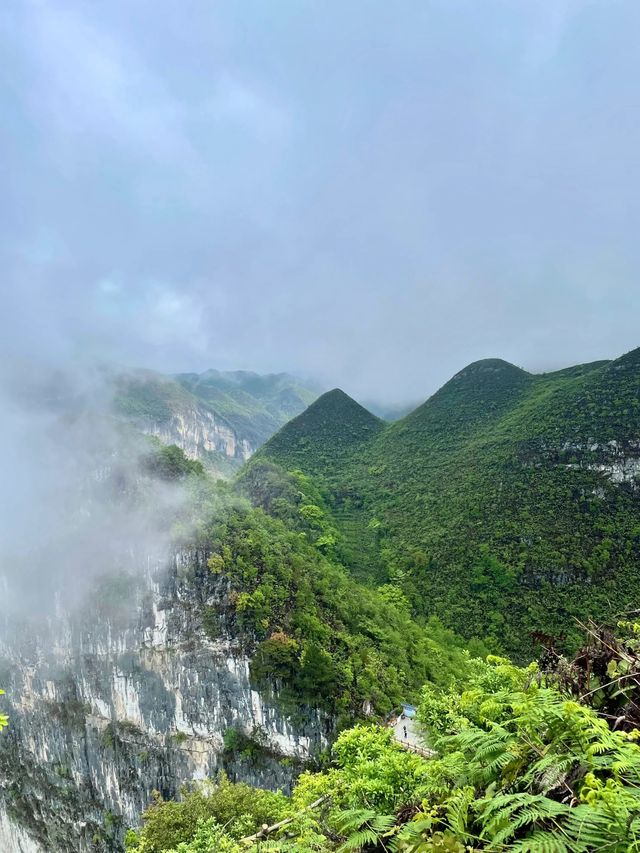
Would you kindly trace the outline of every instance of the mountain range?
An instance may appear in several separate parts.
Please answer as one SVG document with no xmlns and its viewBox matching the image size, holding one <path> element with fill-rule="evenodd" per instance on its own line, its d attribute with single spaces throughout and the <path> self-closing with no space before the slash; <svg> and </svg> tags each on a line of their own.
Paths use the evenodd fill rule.
<svg viewBox="0 0 640 853">
<path fill-rule="evenodd" d="M 640 348 L 615 360 L 581 365 L 537 376 L 499 359 L 482 360 L 465 367 L 421 406 L 395 423 L 386 424 L 338 389 L 326 393 L 266 442 L 249 466 L 268 461 L 288 470 L 299 470 L 318 481 L 327 496 L 345 562 L 357 576 L 375 583 L 395 582 L 409 598 L 416 613 L 435 614 L 465 637 L 479 637 L 514 654 L 529 654 L 539 633 L 562 634 L 567 642 L 578 636 L 577 620 L 608 617 L 636 608 L 640 587 L 640 355 Z"/>
<path fill-rule="evenodd" d="M 57 387 L 43 398 L 55 412 L 65 472 L 87 432 L 92 442 L 78 460 L 83 487 L 76 492 L 78 511 L 45 547 L 23 542 L 3 581 L 5 605 L 35 586 L 56 604 L 56 613 L 7 614 L 0 626 L 0 711 L 10 722 L 0 737 L 0 848 L 35 853 L 120 853 L 124 850 L 166 853 L 193 836 L 195 819 L 173 820 L 187 805 L 174 802 L 183 786 L 226 772 L 231 780 L 288 790 L 307 762 L 319 762 L 342 728 L 362 719 L 382 721 L 403 703 L 444 703 L 436 719 L 457 720 L 479 676 L 489 699 L 477 705 L 483 721 L 504 698 L 505 675 L 538 690 L 537 681 L 500 658 L 481 663 L 489 651 L 524 662 L 539 657 L 540 642 L 562 654 L 585 648 L 579 624 L 594 618 L 610 626 L 628 619 L 629 644 L 620 645 L 608 628 L 603 635 L 613 649 L 638 649 L 634 626 L 640 583 L 640 349 L 621 357 L 536 376 L 497 358 L 469 364 L 418 408 L 393 423 L 383 420 L 338 389 L 322 394 L 287 375 L 126 373 L 111 379 L 109 398 L 116 425 Z M 171 836 L 143 847 L 125 829 L 146 820 L 166 814 Z M 596 700 L 596 690 L 610 686 L 611 659 L 601 658 L 578 692 Z M 526 732 L 553 729 L 558 708 L 573 707 L 562 696 Z M 56 488 L 63 519 L 75 493 Z M 615 713 L 629 698 L 619 689 L 613 696 Z M 344 735 L 368 738 L 371 726 Z M 160 439 L 139 441 L 138 431 Z M 378 786 L 380 762 L 371 771 Z M 478 758 L 484 774 L 487 751 Z"/>
</svg>

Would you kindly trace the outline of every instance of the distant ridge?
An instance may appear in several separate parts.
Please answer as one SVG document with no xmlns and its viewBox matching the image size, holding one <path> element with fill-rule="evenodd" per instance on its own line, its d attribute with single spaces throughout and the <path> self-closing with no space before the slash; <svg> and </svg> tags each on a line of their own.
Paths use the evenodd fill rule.
<svg viewBox="0 0 640 853">
<path fill-rule="evenodd" d="M 291 375 L 283 373 L 262 375 L 246 371 L 225 372 L 211 369 L 201 374 L 189 373 L 171 376 L 147 370 L 134 370 L 118 374 L 113 379 L 113 413 L 125 419 L 141 432 L 152 435 L 165 444 L 177 444 L 191 458 L 200 460 L 210 470 L 220 476 L 231 476 L 250 455 L 288 420 L 305 409 L 317 396 L 317 389 L 306 386 Z"/>
</svg>

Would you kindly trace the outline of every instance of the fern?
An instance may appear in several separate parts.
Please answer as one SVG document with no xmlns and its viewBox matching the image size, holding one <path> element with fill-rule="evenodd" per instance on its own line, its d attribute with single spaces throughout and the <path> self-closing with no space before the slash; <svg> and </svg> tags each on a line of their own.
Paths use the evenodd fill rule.
<svg viewBox="0 0 640 853">
<path fill-rule="evenodd" d="M 482 829 L 481 837 L 491 841 L 491 848 L 500 849 L 500 845 L 513 838 L 525 827 L 535 829 L 536 825 L 550 819 L 555 819 L 569 811 L 569 807 L 541 795 L 533 795 L 526 793 L 500 795 L 480 802 L 477 806 Z"/>
<path fill-rule="evenodd" d="M 536 831 L 527 838 L 512 845 L 508 848 L 511 853 L 578 853 L 573 847 L 568 847 L 563 838 L 558 832 Z"/>
<path fill-rule="evenodd" d="M 384 847 L 383 838 L 390 835 L 395 824 L 395 817 L 391 815 L 381 815 L 370 809 L 351 809 L 340 812 L 334 819 L 335 824 L 340 833 L 348 836 L 338 849 L 342 853 L 351 853 L 351 851 L 360 851 L 368 845 L 380 844 Z"/>
<path fill-rule="evenodd" d="M 457 836 L 466 841 L 469 836 L 467 830 L 470 818 L 469 814 L 470 806 L 475 798 L 475 792 L 472 786 L 467 786 L 454 793 L 447 803 L 446 808 L 446 822 L 451 831 Z"/>
</svg>

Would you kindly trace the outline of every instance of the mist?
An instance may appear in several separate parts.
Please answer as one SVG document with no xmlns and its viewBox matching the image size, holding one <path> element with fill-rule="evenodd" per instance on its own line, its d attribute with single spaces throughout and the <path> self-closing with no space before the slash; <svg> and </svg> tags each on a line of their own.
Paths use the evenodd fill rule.
<svg viewBox="0 0 640 853">
<path fill-rule="evenodd" d="M 608 4 L 563 0 L 516 4 L 500 0 L 382 4 L 186 2 L 177 6 L 116 1 L 102 8 L 71 0 L 55 4 L 23 0 L 4 7 L 0 19 L 0 92 L 3 99 L 0 362 L 1 449 L 0 536 L 3 563 L 32 567 L 12 574 L 23 584 L 12 600 L 48 610 L 54 589 L 77 602 L 103 570 L 125 562 L 124 553 L 158 554 L 169 546 L 165 516 L 180 506 L 180 490 L 158 487 L 146 502 L 108 492 L 109 473 L 124 462 L 134 471 L 143 450 L 111 420 L 105 370 L 133 366 L 170 372 L 241 368 L 311 377 L 326 388 L 337 386 L 384 411 L 423 400 L 469 361 L 497 355 L 534 372 L 617 355 L 639 344 L 635 309 L 640 308 L 638 223 L 640 118 L 635 91 L 640 62 L 635 43 L 640 7 L 631 0 Z"/>
<path fill-rule="evenodd" d="M 2 179 L 2 353 L 49 351 L 63 361 L 112 362 L 169 371 L 248 368 L 261 372 L 288 370 L 388 405 L 424 399 L 465 364 L 481 357 L 502 357 L 533 371 L 617 355 L 639 344 L 635 322 L 640 264 L 637 241 L 640 125 L 635 88 L 640 61 L 635 43 L 640 7 L 632 0 L 610 3 L 564 0 L 525 3 L 428 0 L 423 3 L 206 3 L 194 0 L 178 5 L 116 1 L 104 7 L 68 0 L 54 4 L 25 0 L 5 7 L 0 18 L 0 90 L 3 98 Z"/>
<path fill-rule="evenodd" d="M 19 369 L 17 364 L 0 376 L 0 405 L 4 414 L 0 426 L 0 468 L 3 473 L 0 490 L 0 611 L 5 615 L 36 621 L 55 615 L 71 614 L 102 594 L 99 584 L 112 577 L 130 577 L 134 583 L 143 580 L 144 572 L 168 562 L 173 542 L 170 529 L 188 499 L 181 485 L 145 477 L 143 464 L 151 449 L 149 443 L 110 415 L 111 395 L 108 372 L 97 369 L 81 371 L 66 364 L 51 370 L 48 366 L 30 364 Z M 126 606 L 135 608 L 133 599 Z"/>
</svg>

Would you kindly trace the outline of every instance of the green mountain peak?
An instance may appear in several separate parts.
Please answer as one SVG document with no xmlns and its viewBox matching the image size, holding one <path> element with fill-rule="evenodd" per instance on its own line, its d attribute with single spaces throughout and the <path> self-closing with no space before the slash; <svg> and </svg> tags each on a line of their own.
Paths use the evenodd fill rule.
<svg viewBox="0 0 640 853">
<path fill-rule="evenodd" d="M 435 615 L 467 637 L 493 637 L 509 652 L 530 654 L 533 631 L 552 633 L 566 630 L 567 616 L 600 619 L 633 606 L 640 593 L 640 526 L 640 348 L 613 361 L 592 363 L 536 375 L 500 359 L 483 359 L 463 368 L 416 410 L 395 423 L 383 424 L 338 389 L 325 395 L 264 445 L 264 456 L 290 470 L 296 468 L 327 483 L 335 525 L 353 571 L 378 583 L 386 576 L 403 578 L 402 588 L 418 614 Z"/>
<path fill-rule="evenodd" d="M 333 467 L 338 461 L 344 461 L 356 449 L 372 440 L 384 427 L 384 422 L 366 409 L 338 387 L 323 394 L 303 412 L 288 423 L 266 443 L 259 453 L 290 470 L 296 468 L 311 469 L 318 473 L 325 466 Z"/>
<path fill-rule="evenodd" d="M 500 359 L 484 359 L 470 364 L 457 373 L 423 404 L 393 426 L 399 430 L 420 430 L 432 436 L 439 434 L 448 441 L 454 435 L 472 428 L 482 421 L 494 418 L 516 403 L 533 380 L 533 376 L 520 368 Z"/>
</svg>

